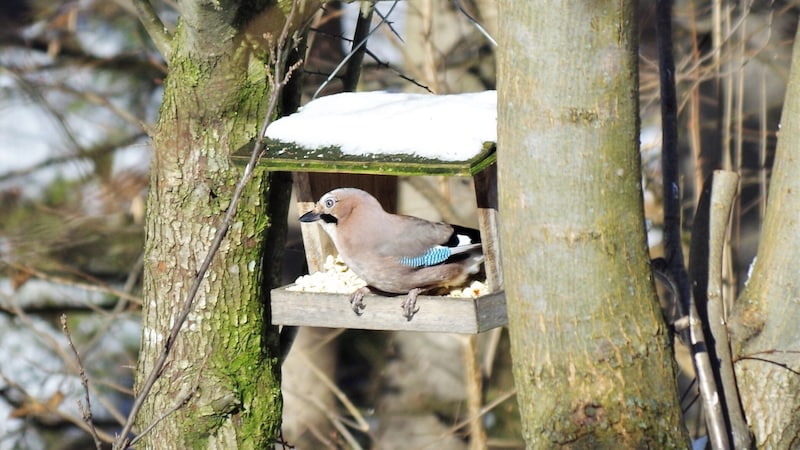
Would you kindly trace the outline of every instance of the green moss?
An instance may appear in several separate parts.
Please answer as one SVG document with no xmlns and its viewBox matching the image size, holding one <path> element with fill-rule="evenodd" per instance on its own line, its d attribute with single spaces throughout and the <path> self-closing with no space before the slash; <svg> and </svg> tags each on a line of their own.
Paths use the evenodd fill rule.
<svg viewBox="0 0 800 450">
<path fill-rule="evenodd" d="M 476 174 L 495 162 L 497 158 L 496 145 L 492 142 L 488 142 L 470 159 L 463 161 L 444 161 L 411 154 L 370 154 L 352 155 L 343 153 L 339 147 L 329 147 L 317 149 L 307 149 L 291 143 L 285 143 L 267 139 L 264 157 L 260 161 L 261 166 L 273 170 L 335 173 L 333 172 L 403 175 L 436 175 L 469 176 Z M 232 157 L 237 164 L 244 165 L 249 160 L 253 145 L 252 141 L 235 152 Z"/>
<path fill-rule="evenodd" d="M 277 358 L 264 353 L 263 336 L 265 314 L 263 302 L 257 300 L 261 298 L 261 268 L 260 260 L 264 228 L 268 222 L 264 213 L 266 205 L 241 203 L 238 219 L 243 223 L 243 229 L 239 231 L 241 237 L 249 237 L 255 245 L 241 247 L 242 254 L 237 257 L 240 267 L 247 266 L 249 261 L 257 261 L 255 269 L 242 274 L 231 274 L 228 270 L 223 273 L 221 282 L 229 286 L 240 285 L 235 291 L 243 297 L 230 308 L 224 307 L 218 309 L 218 316 L 214 319 L 221 339 L 210 363 L 233 392 L 239 408 L 225 412 L 221 410 L 215 412 L 227 417 L 232 411 L 239 415 L 239 432 L 242 448 L 260 447 L 266 439 L 271 439 L 278 434 L 280 422 L 280 384 L 277 372 Z M 243 199 L 261 198 L 262 194 L 256 191 L 260 189 L 263 175 L 257 172 Z"/>
<path fill-rule="evenodd" d="M 184 422 L 184 426 L 182 435 L 184 436 L 184 444 L 191 449 L 200 449 L 207 448 L 208 444 L 208 438 L 216 432 L 220 427 L 222 427 L 227 419 L 227 417 L 222 415 L 206 415 L 202 416 L 197 416 Z"/>
</svg>

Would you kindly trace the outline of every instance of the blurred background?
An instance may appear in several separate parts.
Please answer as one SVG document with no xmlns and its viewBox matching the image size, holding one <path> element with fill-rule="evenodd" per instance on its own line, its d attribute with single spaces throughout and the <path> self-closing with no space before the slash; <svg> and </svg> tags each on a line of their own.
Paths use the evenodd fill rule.
<svg viewBox="0 0 800 450">
<path fill-rule="evenodd" d="M 147 131 L 156 121 L 167 67 L 137 21 L 131 1 L 4 0 L 0 6 L 0 449 L 80 449 L 92 446 L 81 411 L 84 393 L 72 341 L 91 384 L 91 408 L 96 425 L 112 436 L 127 413 L 138 351 L 144 216 L 151 150 Z M 468 405 L 480 404 L 488 448 L 524 448 L 518 423 L 506 336 L 500 328 L 474 338 L 443 334 L 371 332 L 353 330 L 303 329 L 284 368 L 284 438 L 298 448 L 467 448 L 464 436 Z M 798 16 L 797 1 L 678 1 L 675 6 L 674 37 L 680 114 L 685 228 L 690 228 L 703 166 L 718 165 L 741 173 L 741 193 L 732 222 L 725 297 L 732 300 L 743 285 L 757 245 Z M 473 17 L 492 37 L 497 35 L 497 6 L 494 0 L 411 0 L 377 2 L 372 26 L 380 26 L 370 38 L 358 89 L 447 94 L 495 89 L 494 46 L 468 18 Z M 640 2 L 640 75 L 642 175 L 652 256 L 660 255 L 660 134 L 657 61 L 652 1 Z M 322 86 L 320 96 L 342 91 L 341 76 L 328 77 L 350 49 L 360 3 L 329 2 L 315 17 L 304 69 L 305 102 Z M 476 227 L 474 196 L 471 179 L 422 177 L 399 179 L 398 211 Z M 286 284 L 307 270 L 295 219 L 302 211 L 292 210 L 287 218 L 292 226 L 284 267 Z M 696 402 L 688 368 L 681 398 L 687 410 L 687 423 L 694 435 L 703 435 L 702 417 L 688 412 Z M 173 27 L 178 19 L 172 1 L 152 1 L 164 21 Z"/>
</svg>

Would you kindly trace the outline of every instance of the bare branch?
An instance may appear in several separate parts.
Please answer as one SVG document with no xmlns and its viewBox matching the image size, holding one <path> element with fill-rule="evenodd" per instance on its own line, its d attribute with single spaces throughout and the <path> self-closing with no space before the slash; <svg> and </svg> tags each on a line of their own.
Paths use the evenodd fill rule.
<svg viewBox="0 0 800 450">
<path fill-rule="evenodd" d="M 402 43 L 406 43 L 402 37 L 399 32 L 394 28 L 394 22 L 389 20 L 389 13 L 391 13 L 391 9 L 385 16 L 379 9 L 375 8 L 375 13 L 383 20 L 384 20 L 387 27 L 393 36 L 394 36 Z"/>
<path fill-rule="evenodd" d="M 483 416 L 508 399 L 514 396 L 517 392 L 516 388 L 513 388 L 501 394 L 496 398 L 481 408 L 479 417 Z M 466 426 L 476 418 L 471 416 L 465 418 L 451 427 L 446 432 L 446 434 L 452 434 Z"/>
<path fill-rule="evenodd" d="M 467 12 L 462 6 L 460 0 L 452 0 L 452 2 L 456 7 L 473 25 L 492 45 L 493 47 L 497 47 L 497 42 L 479 22 L 469 14 Z"/>
<path fill-rule="evenodd" d="M 0 377 L 3 381 L 14 389 L 20 392 L 24 398 L 25 403 L 36 404 L 38 409 L 43 409 L 39 413 L 49 413 L 53 414 L 60 419 L 75 426 L 88 433 L 90 432 L 89 427 L 86 422 L 79 418 L 61 411 L 57 407 L 57 403 L 50 400 L 43 403 L 40 402 L 26 391 L 23 387 L 12 380 L 0 370 Z M 106 433 L 98 430 L 97 433 L 101 440 L 105 442 L 113 442 L 113 437 Z"/>
<path fill-rule="evenodd" d="M 98 327 L 94 338 L 87 342 L 84 348 L 86 353 L 89 353 L 94 347 L 100 343 L 101 338 L 113 324 L 115 319 L 127 308 L 129 299 L 126 297 L 119 297 L 119 301 L 117 301 L 111 313 L 102 324 Z M 137 259 L 129 271 L 127 279 L 123 288 L 120 292 L 130 295 L 133 290 L 135 284 L 142 272 L 144 263 L 144 253 L 142 252 Z M 139 305 L 141 305 L 141 298 L 138 298 Z"/>
<path fill-rule="evenodd" d="M 431 88 L 414 79 L 410 76 L 406 75 L 398 69 L 394 67 L 387 62 L 383 61 L 376 56 L 373 52 L 367 49 L 367 53 L 376 63 L 378 68 L 387 68 L 394 72 L 398 77 L 411 83 L 422 89 L 423 89 L 430 93 L 434 93 Z"/>
<path fill-rule="evenodd" d="M 41 329 L 36 325 L 28 314 L 18 305 L 16 297 L 12 295 L 8 297 L 7 308 L 11 313 L 15 314 L 20 323 L 27 327 L 45 344 L 47 348 L 54 352 L 68 366 L 72 364 L 72 360 L 64 350 L 62 345 L 49 333 Z"/>
<path fill-rule="evenodd" d="M 137 15 L 149 35 L 153 41 L 156 47 L 163 56 L 165 61 L 169 61 L 171 50 L 171 43 L 172 37 L 170 32 L 159 17 L 149 0 L 133 0 Z"/>
<path fill-rule="evenodd" d="M 195 385 L 191 391 L 187 394 L 177 403 L 171 408 L 165 412 L 146 427 L 135 437 L 130 441 L 129 445 L 132 446 L 152 430 L 157 425 L 169 416 L 187 404 L 191 399 L 199 390 L 199 385 Z"/>
<path fill-rule="evenodd" d="M 370 429 L 369 425 L 358 409 L 350 400 L 344 392 L 336 386 L 336 383 L 332 380 L 310 359 L 305 351 L 301 351 L 299 354 L 304 360 L 309 368 L 318 379 L 321 382 L 329 389 L 356 421 L 354 427 L 364 433 Z"/>
<path fill-rule="evenodd" d="M 320 411 L 330 422 L 333 426 L 341 435 L 347 443 L 349 448 L 356 450 L 362 450 L 363 448 L 347 428 L 347 426 L 354 428 L 358 428 L 355 424 L 337 414 L 329 407 L 321 402 L 319 398 L 311 396 L 307 396 L 296 392 L 291 392 L 308 402 Z M 324 442 L 328 440 L 312 427 L 311 431 L 320 441 Z M 331 445 L 332 449 L 336 445 Z"/>
<path fill-rule="evenodd" d="M 338 73 L 349 60 L 356 55 L 357 51 L 363 46 L 365 46 L 369 36 L 379 29 L 383 23 L 387 23 L 387 18 L 389 17 L 396 6 L 399 0 L 395 0 L 384 18 L 383 16 L 380 22 L 359 42 L 353 46 L 351 50 L 334 69 L 330 75 L 319 87 L 312 96 L 312 100 L 316 98 L 319 94 Z"/>
<path fill-rule="evenodd" d="M 739 177 L 735 172 L 715 171 L 710 181 L 710 201 L 708 217 L 708 240 L 705 317 L 713 345 L 713 353 L 719 364 L 717 368 L 717 381 L 722 392 L 726 416 L 728 420 L 730 437 L 735 448 L 752 448 L 752 436 L 748 428 L 742 409 L 735 378 L 727 329 L 727 317 L 722 296 L 723 290 L 723 252 L 730 214 L 737 191 Z"/>
<path fill-rule="evenodd" d="M 84 422 L 88 425 L 89 431 L 94 441 L 97 450 L 102 450 L 102 443 L 93 422 L 89 389 L 89 381 L 87 376 L 78 351 L 73 342 L 67 323 L 67 318 L 66 314 L 61 314 L 60 319 L 62 329 L 76 360 L 79 370 L 79 374 L 84 391 L 84 396 L 86 403 L 85 408 L 79 399 L 78 406 L 83 418 Z"/>
<path fill-rule="evenodd" d="M 765 351 L 761 352 L 757 352 L 751 355 L 745 355 L 740 357 L 735 361 L 738 362 L 744 360 L 752 360 L 759 361 L 774 365 L 782 368 L 790 372 L 795 375 L 800 376 L 800 371 L 791 368 L 788 364 L 762 357 L 752 356 L 758 354 L 769 354 L 774 353 L 780 351 Z M 793 352 L 787 351 L 786 353 L 799 353 L 797 352 Z"/>
<path fill-rule="evenodd" d="M 382 69 L 389 69 L 400 78 L 409 82 L 420 88 L 425 90 L 430 93 L 434 93 L 430 88 L 408 75 L 406 75 L 399 69 L 387 62 L 381 59 L 367 47 L 365 51 L 375 63 L 375 67 Z M 329 33 L 323 30 L 312 27 L 310 30 L 317 34 L 325 35 L 351 43 L 352 47 L 353 40 L 342 35 Z M 344 79 L 344 77 L 336 74 L 310 70 L 305 69 L 303 73 L 328 77 L 332 79 Z M 402 43 L 404 41 L 391 26 L 391 22 L 387 20 L 386 24 Z M 387 19 L 381 14 L 379 10 L 375 9 L 374 13 L 379 15 L 383 19 Z"/>
<path fill-rule="evenodd" d="M 200 368 L 197 372 L 197 376 L 193 385 L 189 392 L 184 396 L 173 407 L 166 411 L 144 429 L 134 438 L 130 441 L 129 445 L 132 446 L 153 429 L 156 425 L 187 404 L 195 394 L 196 395 L 200 388 L 200 381 L 208 359 L 209 354 L 207 353 L 203 360 Z"/>
</svg>

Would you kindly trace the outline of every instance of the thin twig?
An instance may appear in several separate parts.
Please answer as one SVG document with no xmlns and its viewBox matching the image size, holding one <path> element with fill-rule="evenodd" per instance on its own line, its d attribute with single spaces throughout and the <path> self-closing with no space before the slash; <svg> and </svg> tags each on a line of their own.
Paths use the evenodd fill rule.
<svg viewBox="0 0 800 450">
<path fill-rule="evenodd" d="M 517 392 L 516 388 L 512 388 L 499 396 L 481 408 L 478 416 L 481 417 L 489 412 L 503 402 L 515 395 Z M 461 421 L 450 427 L 445 433 L 445 435 L 452 435 L 469 424 L 471 421 L 475 420 L 475 417 L 466 417 Z"/>
<path fill-rule="evenodd" d="M 738 357 L 734 362 L 736 363 L 743 360 L 752 360 L 759 361 L 775 365 L 785 369 L 794 374 L 800 376 L 800 371 L 791 368 L 785 363 L 761 357 L 755 356 L 764 354 L 769 355 L 779 353 L 793 354 L 795 355 L 800 354 L 800 350 L 782 350 L 775 349 L 769 350 L 760 351 Z"/>
<path fill-rule="evenodd" d="M 750 360 L 759 361 L 774 365 L 782 368 L 790 372 L 795 375 L 800 376 L 800 371 L 791 368 L 788 364 L 772 360 L 765 358 L 750 356 L 744 356 L 737 359 L 737 362 L 743 360 Z"/>
<path fill-rule="evenodd" d="M 411 83 L 420 88 L 425 90 L 430 93 L 434 92 L 427 86 L 405 74 L 403 72 L 379 57 L 367 47 L 366 53 L 375 63 L 375 67 L 382 69 L 389 69 L 400 78 Z M 319 29 L 310 28 L 316 34 L 324 35 L 347 42 L 352 44 L 353 40 L 342 35 L 330 33 Z M 326 72 L 304 69 L 305 74 L 315 75 L 328 77 L 332 75 L 330 72 Z M 379 10 L 375 9 L 375 14 L 382 18 L 384 17 Z M 333 79 L 343 79 L 343 77 L 333 74 Z M 403 43 L 403 39 L 397 34 L 397 38 Z M 391 22 L 387 22 L 391 30 Z M 311 42 L 308 46 L 311 47 Z"/>
<path fill-rule="evenodd" d="M 390 64 L 384 61 L 379 58 L 371 51 L 367 48 L 367 53 L 376 63 L 378 68 L 386 68 L 392 71 L 400 78 L 413 84 L 418 87 L 423 89 L 432 94 L 433 92 L 431 88 L 412 78 Z"/>
<path fill-rule="evenodd" d="M 165 412 L 146 427 L 136 436 L 130 441 L 129 445 L 132 446 L 154 429 L 156 425 L 160 423 L 169 416 L 187 404 L 195 394 L 196 395 L 200 388 L 200 381 L 209 356 L 207 352 L 197 373 L 195 381 L 189 392 L 184 396 L 171 408 Z"/>
<path fill-rule="evenodd" d="M 244 169 L 240 179 L 237 183 L 224 218 L 220 224 L 214 239 L 203 262 L 197 271 L 192 284 L 183 302 L 182 308 L 177 316 L 168 336 L 164 341 L 164 346 L 142 386 L 141 390 L 134 401 L 128 419 L 114 445 L 114 450 L 121 450 L 129 445 L 128 435 L 143 404 L 162 372 L 180 330 L 193 309 L 194 301 L 204 278 L 228 231 L 237 211 L 238 204 L 245 187 L 251 178 L 263 149 L 264 137 L 267 128 L 272 121 L 276 111 L 280 92 L 291 74 L 291 67 L 284 76 L 283 71 L 285 60 L 285 47 L 288 41 L 289 30 L 292 24 L 297 8 L 298 2 L 294 1 L 276 45 L 276 52 L 273 60 L 274 66 L 274 73 L 272 87 L 264 121 L 253 147 L 250 159 Z"/>
<path fill-rule="evenodd" d="M 85 408 L 79 399 L 78 402 L 78 407 L 81 412 L 83 420 L 88 426 L 97 450 L 102 450 L 102 443 L 99 437 L 93 421 L 90 398 L 89 381 L 87 376 L 78 351 L 73 342 L 67 323 L 67 318 L 66 314 L 61 314 L 60 319 L 63 332 L 67 339 L 69 346 L 73 353 L 79 369 L 79 374 L 84 391 L 84 396 L 86 403 Z"/>
<path fill-rule="evenodd" d="M 395 0 L 385 17 L 381 16 L 381 21 L 359 42 L 354 46 L 351 50 L 334 69 L 327 79 L 322 83 L 312 96 L 312 100 L 317 98 L 321 91 L 329 84 L 342 68 L 355 54 L 361 47 L 365 45 L 370 35 L 371 35 L 380 28 L 383 24 L 387 23 L 387 19 L 391 14 L 400 0 Z"/>
<path fill-rule="evenodd" d="M 83 148 L 79 143 L 75 133 L 65 115 L 65 112 L 60 109 L 53 106 L 47 99 L 44 92 L 40 88 L 40 86 L 29 81 L 16 71 L 8 68 L 0 66 L 0 72 L 11 75 L 20 88 L 44 110 L 52 116 L 56 126 L 60 131 L 68 142 L 67 148 L 79 150 Z M 79 153 L 78 150 L 72 153 Z"/>
<path fill-rule="evenodd" d="M 378 9 L 376 7 L 375 12 L 382 20 L 384 20 L 387 27 L 390 31 L 401 43 L 405 43 L 405 41 L 400 34 L 394 27 L 394 22 L 389 20 L 389 15 L 391 11 L 385 15 Z"/>
<path fill-rule="evenodd" d="M 473 25 L 492 45 L 493 47 L 497 47 L 497 42 L 479 22 L 469 14 L 467 12 L 462 6 L 460 0 L 452 0 L 452 2 L 456 7 Z"/>
<path fill-rule="evenodd" d="M 2 380 L 8 385 L 21 393 L 24 398 L 24 402 L 42 405 L 45 407 L 47 413 L 52 413 L 60 419 L 67 423 L 71 424 L 80 429 L 90 434 L 89 426 L 82 419 L 63 412 L 53 405 L 48 405 L 47 402 L 43 403 L 39 402 L 36 398 L 31 395 L 20 385 L 12 380 L 0 370 L 0 380 Z M 101 430 L 97 430 L 97 433 L 100 439 L 104 442 L 113 442 L 114 438 Z"/>
<path fill-rule="evenodd" d="M 100 344 L 102 338 L 108 330 L 115 322 L 119 316 L 126 308 L 128 303 L 126 298 L 120 297 L 112 311 L 102 324 L 100 324 L 94 333 L 94 337 L 85 344 L 84 351 L 87 355 L 92 351 L 95 346 Z M 129 271 L 127 279 L 121 291 L 129 295 L 132 291 L 143 269 L 144 261 L 144 253 L 142 252 L 137 259 Z"/>
<path fill-rule="evenodd" d="M 693 377 L 690 383 L 679 397 L 679 403 L 683 405 L 686 400 L 691 395 L 690 401 L 687 405 L 682 407 L 682 413 L 685 414 L 692 407 L 699 397 L 698 389 L 695 386 L 697 382 L 697 378 Z"/>
<path fill-rule="evenodd" d="M 345 393 L 341 391 L 331 379 L 311 361 L 306 352 L 300 352 L 299 355 L 302 356 L 308 367 L 313 373 L 334 395 L 342 404 L 345 408 L 353 417 L 357 423 L 357 427 L 360 431 L 365 432 L 369 430 L 369 425 L 357 408 L 349 399 Z"/>
<path fill-rule="evenodd" d="M 126 417 L 120 410 L 115 401 L 102 395 L 96 395 L 96 400 L 105 408 L 116 423 L 115 426 L 120 426 L 125 423 Z M 101 385 L 109 387 L 109 383 L 102 380 L 94 379 L 95 386 Z M 125 389 L 118 391 L 132 397 L 132 393 L 130 389 Z M 109 443 L 113 442 L 113 438 L 104 441 Z M 110 386 L 113 388 L 117 386 Z"/>
<path fill-rule="evenodd" d="M 57 354 L 60 359 L 64 362 L 66 366 L 70 366 L 73 362 L 59 341 L 56 340 L 49 332 L 42 330 L 36 325 L 28 314 L 21 308 L 17 302 L 16 296 L 12 295 L 7 297 L 7 309 L 14 314 L 19 322 L 27 327 L 52 351 Z"/>
<path fill-rule="evenodd" d="M 160 416 L 148 425 L 136 436 L 129 441 L 129 446 L 133 446 L 141 439 L 145 436 L 160 423 L 169 416 L 181 408 L 184 407 L 199 390 L 199 386 L 195 386 L 192 391 L 187 394 L 177 403 L 173 407 L 166 411 Z"/>
<path fill-rule="evenodd" d="M 134 126 L 141 128 L 148 136 L 153 134 L 153 129 L 140 118 L 135 115 L 131 110 L 115 105 L 109 97 L 109 94 L 77 89 L 65 83 L 60 83 L 52 86 L 40 85 L 40 89 L 49 88 L 72 95 L 84 101 L 107 109 L 122 120 Z"/>
<path fill-rule="evenodd" d="M 69 356 L 63 346 L 50 333 L 38 329 L 30 318 L 16 303 L 15 297 L 11 296 L 8 301 L 10 311 L 17 316 L 18 320 L 32 331 L 36 337 L 46 344 L 47 348 L 57 354 L 67 369 L 81 373 L 82 382 L 87 383 L 83 388 L 88 389 L 88 378 L 86 378 L 80 358 L 76 360 Z M 109 443 L 114 442 L 114 437 L 109 434 L 97 429 L 91 430 L 92 423 L 86 421 L 85 417 L 79 418 L 61 411 L 56 408 L 48 410 L 61 419 L 74 425 L 90 434 L 97 435 L 101 441 Z M 23 393 L 24 396 L 34 402 L 40 403 L 31 396 L 20 386 L 10 380 L 0 370 L 0 379 L 5 379 L 6 383 Z M 107 401 L 103 395 L 97 393 L 95 397 L 113 413 L 113 405 L 106 405 Z M 71 340 L 71 336 L 67 334 L 73 355 L 78 354 Z M 98 379 L 97 384 L 111 385 L 111 384 Z M 85 411 L 79 402 L 80 409 L 83 414 Z"/>
<path fill-rule="evenodd" d="M 347 428 L 347 426 L 358 429 L 353 423 L 350 423 L 342 417 L 338 415 L 329 407 L 321 402 L 319 398 L 311 396 L 307 396 L 293 392 L 291 393 L 295 395 L 309 403 L 318 409 L 330 422 L 333 426 L 341 435 L 348 444 L 346 448 L 350 448 L 354 450 L 362 450 L 361 446 L 352 434 Z M 312 427 L 311 430 L 318 439 L 323 442 L 328 441 Z M 368 430 L 359 430 L 363 432 Z"/>
<path fill-rule="evenodd" d="M 10 311 L 14 313 L 22 324 L 26 326 L 40 339 L 47 344 L 47 347 L 58 355 L 68 369 L 78 371 L 81 375 L 81 379 L 88 393 L 88 380 L 77 352 L 67 329 L 67 338 L 74 354 L 77 358 L 77 362 L 67 354 L 60 342 L 56 341 L 51 334 L 38 329 L 27 315 L 16 303 L 15 296 L 9 298 Z M 89 414 L 88 419 L 85 413 L 91 411 L 83 408 L 79 401 L 79 408 L 85 417 L 79 418 L 61 411 L 57 408 L 48 408 L 48 412 L 55 414 L 61 419 L 70 423 L 105 442 L 109 443 L 114 442 L 114 437 L 109 434 L 95 428 Z M 39 403 L 20 386 L 9 379 L 0 370 L 0 377 L 9 385 L 20 391 L 29 401 Z M 104 404 L 104 396 L 97 394 L 100 401 Z M 87 394 L 87 406 L 90 406 Z"/>
</svg>

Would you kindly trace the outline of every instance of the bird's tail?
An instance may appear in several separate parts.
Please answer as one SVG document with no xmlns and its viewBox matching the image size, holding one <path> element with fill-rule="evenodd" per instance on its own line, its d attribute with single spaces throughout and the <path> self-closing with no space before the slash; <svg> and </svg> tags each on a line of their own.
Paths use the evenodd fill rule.
<svg viewBox="0 0 800 450">
<path fill-rule="evenodd" d="M 482 244 L 480 243 L 476 243 L 474 244 L 462 245 L 454 247 L 450 247 L 450 255 L 454 255 L 462 253 L 467 252 L 473 251 L 481 248 Z"/>
</svg>

